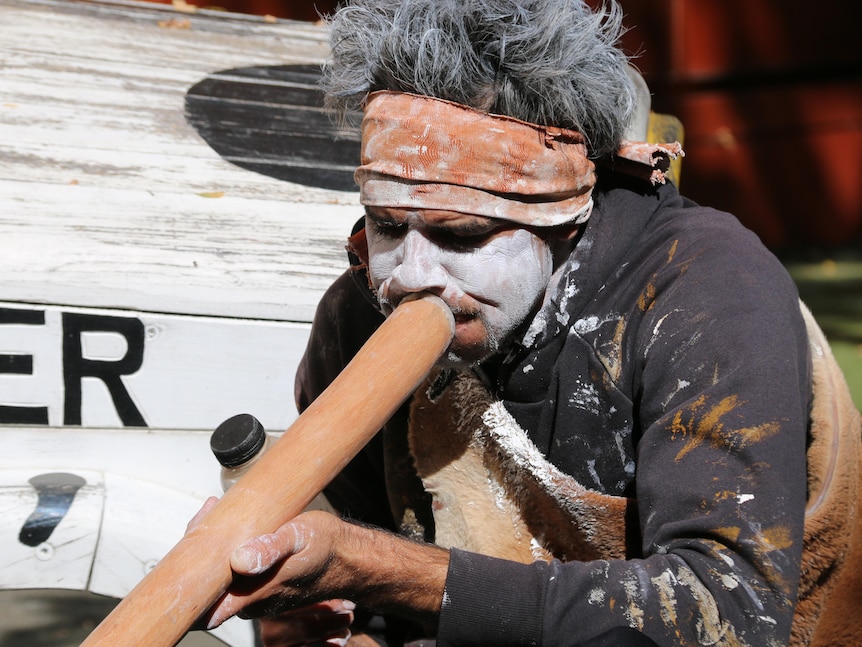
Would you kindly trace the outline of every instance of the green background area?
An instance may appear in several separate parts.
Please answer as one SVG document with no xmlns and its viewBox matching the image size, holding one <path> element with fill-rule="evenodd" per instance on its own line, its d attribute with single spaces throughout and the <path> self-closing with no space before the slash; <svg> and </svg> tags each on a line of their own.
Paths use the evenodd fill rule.
<svg viewBox="0 0 862 647">
<path fill-rule="evenodd" d="M 846 377 L 857 408 L 862 409 L 862 250 L 837 253 L 833 257 L 820 260 L 784 260 L 784 263 L 797 285 L 802 299 L 810 308 L 829 341 L 834 354 Z"/>
</svg>

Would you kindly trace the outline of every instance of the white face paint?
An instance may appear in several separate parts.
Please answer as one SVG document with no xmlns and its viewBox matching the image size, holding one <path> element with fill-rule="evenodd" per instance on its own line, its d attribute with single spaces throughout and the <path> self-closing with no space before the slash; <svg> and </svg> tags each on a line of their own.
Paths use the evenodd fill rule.
<svg viewBox="0 0 862 647">
<path fill-rule="evenodd" d="M 449 348 L 448 361 L 454 364 L 473 363 L 483 360 L 498 350 L 514 331 L 540 304 L 553 272 L 553 259 L 550 247 L 544 240 L 530 231 L 500 220 L 445 211 L 392 208 L 369 208 L 366 223 L 369 258 L 369 274 L 382 307 L 387 314 L 408 294 L 427 291 L 441 297 L 454 312 L 456 324 L 455 338 Z"/>
</svg>

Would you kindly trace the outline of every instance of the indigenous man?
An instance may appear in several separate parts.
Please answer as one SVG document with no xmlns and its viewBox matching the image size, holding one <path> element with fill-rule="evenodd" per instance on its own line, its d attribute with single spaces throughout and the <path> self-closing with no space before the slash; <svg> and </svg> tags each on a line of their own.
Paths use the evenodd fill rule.
<svg viewBox="0 0 862 647">
<path fill-rule="evenodd" d="M 732 217 L 683 199 L 662 172 L 679 147 L 624 142 L 636 101 L 626 58 L 617 47 L 622 15 L 614 3 L 592 12 L 582 0 L 355 0 L 332 19 L 332 61 L 326 72 L 327 99 L 336 110 L 364 109 L 361 164 L 356 174 L 366 215 L 349 241 L 354 265 L 323 297 L 297 381 L 297 400 L 303 409 L 327 386 L 380 323 L 406 296 L 424 291 L 440 296 L 455 314 L 456 337 L 428 381 L 333 483 L 326 494 L 347 521 L 322 512 L 305 513 L 276 532 L 243 545 L 232 557 L 238 584 L 210 613 L 213 626 L 240 609 L 246 615 L 283 614 L 262 624 L 269 645 L 345 644 L 403 644 L 427 638 L 439 645 L 748 645 L 859 644 L 837 599 L 852 590 L 859 421 L 824 341 L 800 306 L 794 285 L 777 260 Z"/>
</svg>

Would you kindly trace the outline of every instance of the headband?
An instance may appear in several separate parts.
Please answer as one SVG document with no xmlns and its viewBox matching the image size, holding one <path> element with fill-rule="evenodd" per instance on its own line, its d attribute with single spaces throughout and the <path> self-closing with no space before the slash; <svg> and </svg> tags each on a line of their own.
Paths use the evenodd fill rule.
<svg viewBox="0 0 862 647">
<path fill-rule="evenodd" d="M 492 115 L 455 103 L 430 97 L 398 92 L 383 91 L 370 94 L 366 102 L 362 127 L 361 163 L 354 176 L 360 188 L 360 202 L 367 206 L 440 209 L 491 217 L 532 226 L 549 226 L 580 223 L 588 219 L 592 208 L 592 189 L 596 182 L 595 165 L 587 157 L 586 138 L 577 131 L 537 125 L 504 116 Z"/>
</svg>

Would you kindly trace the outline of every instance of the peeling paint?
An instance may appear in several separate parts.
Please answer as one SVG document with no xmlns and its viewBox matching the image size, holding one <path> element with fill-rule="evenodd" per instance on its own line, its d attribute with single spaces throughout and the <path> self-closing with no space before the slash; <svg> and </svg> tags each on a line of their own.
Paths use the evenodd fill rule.
<svg viewBox="0 0 862 647">
<path fill-rule="evenodd" d="M 677 584 L 676 579 L 670 570 L 665 570 L 658 576 L 652 579 L 651 581 L 658 594 L 660 605 L 660 612 L 662 619 L 667 626 L 676 626 L 678 620 L 674 585 Z"/>
<path fill-rule="evenodd" d="M 722 527 L 720 528 L 716 528 L 713 532 L 733 543 L 737 543 L 741 531 L 739 527 Z M 733 565 L 731 559 L 731 564 L 728 565 Z"/>
<path fill-rule="evenodd" d="M 786 526 L 775 526 L 764 531 L 763 534 L 767 540 L 770 550 L 784 550 L 793 546 L 792 531 Z"/>
<path fill-rule="evenodd" d="M 651 280 L 644 289 L 644 290 L 638 298 L 637 305 L 640 310 L 644 312 L 651 308 L 655 298 L 656 290 L 654 283 Z"/>
<path fill-rule="evenodd" d="M 701 395 L 688 408 L 677 411 L 671 424 L 671 432 L 674 438 L 681 437 L 687 440 L 674 459 L 679 461 L 692 451 L 705 443 L 709 443 L 714 448 L 735 448 L 740 449 L 761 441 L 779 432 L 781 426 L 776 422 L 770 422 L 755 426 L 739 429 L 729 429 L 721 422 L 722 418 L 744 404 L 736 395 L 727 396 L 713 406 L 708 405 L 708 395 Z M 682 419 L 685 414 L 687 419 Z"/>
<path fill-rule="evenodd" d="M 619 380 L 622 370 L 622 342 L 626 327 L 626 320 L 624 316 L 618 316 L 617 324 L 611 341 L 596 349 L 596 356 L 605 368 L 609 377 L 614 383 Z"/>
<path fill-rule="evenodd" d="M 749 644 L 737 638 L 732 626 L 726 621 L 722 619 L 714 598 L 706 587 L 688 567 L 678 568 L 676 575 L 679 583 L 687 588 L 701 613 L 696 622 L 698 645 L 721 645 L 727 647 L 747 647 Z"/>
<path fill-rule="evenodd" d="M 682 379 L 677 379 L 677 384 L 675 388 L 668 395 L 662 402 L 662 407 L 667 408 L 668 404 L 678 393 L 687 387 L 691 384 L 690 382 Z"/>
<path fill-rule="evenodd" d="M 641 597 L 641 588 L 636 578 L 633 578 L 622 582 L 623 589 L 626 594 L 628 603 L 624 612 L 624 614 L 631 627 L 639 630 L 643 630 L 644 615 L 643 601 Z"/>
<path fill-rule="evenodd" d="M 606 595 L 604 589 L 600 588 L 594 588 L 589 591 L 587 599 L 589 604 L 596 605 L 601 605 L 604 603 Z"/>
<path fill-rule="evenodd" d="M 569 404 L 577 408 L 588 412 L 598 416 L 601 413 L 600 408 L 601 403 L 599 398 L 599 394 L 595 384 L 588 382 L 583 382 L 579 380 L 575 384 L 576 388 L 568 400 Z"/>
</svg>

